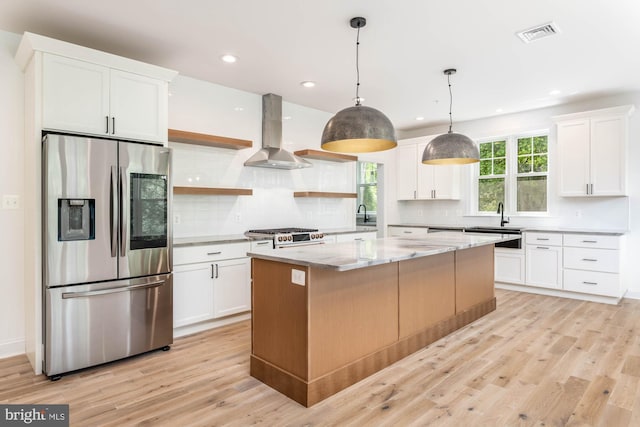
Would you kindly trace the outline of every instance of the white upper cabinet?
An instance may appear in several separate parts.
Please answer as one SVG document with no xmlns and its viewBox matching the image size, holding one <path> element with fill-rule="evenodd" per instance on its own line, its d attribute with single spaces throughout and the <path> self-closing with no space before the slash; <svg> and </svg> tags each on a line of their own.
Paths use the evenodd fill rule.
<svg viewBox="0 0 640 427">
<path fill-rule="evenodd" d="M 42 124 L 44 129 L 76 132 L 80 133 L 147 141 L 167 142 L 167 106 L 168 82 L 85 62 L 50 54 L 43 54 L 43 75 Z"/>
<path fill-rule="evenodd" d="M 626 180 L 627 180 L 626 159 L 628 140 L 628 116 L 635 110 L 632 105 L 554 117 L 557 127 L 557 135 L 559 159 L 559 194 L 566 197 L 617 196 L 627 195 Z"/>
<path fill-rule="evenodd" d="M 426 165 L 422 163 L 422 154 L 428 142 L 433 137 L 417 138 L 406 140 L 406 144 L 397 148 L 397 200 L 455 200 L 460 198 L 460 166 L 451 165 L 444 166 L 438 165 Z"/>
</svg>

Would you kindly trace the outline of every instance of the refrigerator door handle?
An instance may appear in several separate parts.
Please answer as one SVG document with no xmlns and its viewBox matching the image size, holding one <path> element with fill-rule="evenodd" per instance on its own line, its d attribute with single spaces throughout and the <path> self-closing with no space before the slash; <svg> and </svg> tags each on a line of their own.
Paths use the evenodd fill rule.
<svg viewBox="0 0 640 427">
<path fill-rule="evenodd" d="M 62 293 L 62 299 L 78 298 L 109 294 L 121 292 L 126 292 L 136 290 L 159 287 L 165 283 L 165 281 L 159 281 L 155 282 L 130 286 L 125 286 L 113 288 L 92 291 L 80 292 L 68 292 Z"/>
<path fill-rule="evenodd" d="M 120 234 L 120 256 L 126 256 L 126 245 L 127 241 L 126 237 L 127 231 L 127 221 L 126 214 L 124 211 L 124 188 L 126 188 L 125 178 L 124 171 L 123 167 L 120 167 L 120 177 L 119 200 Z"/>
<path fill-rule="evenodd" d="M 117 170 L 115 166 L 112 166 L 110 175 L 110 235 L 111 257 L 116 257 L 117 253 L 117 235 L 118 237 L 117 228 L 117 222 L 118 200 L 117 194 L 118 190 L 117 183 Z"/>
</svg>

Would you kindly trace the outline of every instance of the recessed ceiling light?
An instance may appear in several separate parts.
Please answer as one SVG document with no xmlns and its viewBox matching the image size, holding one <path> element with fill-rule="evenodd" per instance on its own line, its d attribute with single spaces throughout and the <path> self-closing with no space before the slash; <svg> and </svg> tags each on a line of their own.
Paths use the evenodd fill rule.
<svg viewBox="0 0 640 427">
<path fill-rule="evenodd" d="M 234 63 L 236 62 L 238 58 L 235 56 L 230 54 L 226 54 L 221 57 L 221 59 L 222 61 L 228 63 Z"/>
<path fill-rule="evenodd" d="M 560 95 L 562 92 L 559 90 L 553 90 L 549 92 L 549 95 L 554 96 Z"/>
<path fill-rule="evenodd" d="M 283 116 L 282 119 L 285 120 L 289 120 L 293 117 L 289 116 Z"/>
<path fill-rule="evenodd" d="M 244 111 L 244 108 L 239 106 L 238 107 L 234 107 L 234 111 Z"/>
<path fill-rule="evenodd" d="M 414 119 L 418 121 L 423 121 L 424 119 L 424 117 L 423 116 L 419 116 Z"/>
<path fill-rule="evenodd" d="M 502 113 L 503 111 L 503 109 L 501 108 L 497 108 L 496 111 L 496 113 Z"/>
<path fill-rule="evenodd" d="M 314 87 L 316 84 L 315 82 L 311 81 L 304 81 L 300 83 L 303 87 L 310 88 Z"/>
</svg>

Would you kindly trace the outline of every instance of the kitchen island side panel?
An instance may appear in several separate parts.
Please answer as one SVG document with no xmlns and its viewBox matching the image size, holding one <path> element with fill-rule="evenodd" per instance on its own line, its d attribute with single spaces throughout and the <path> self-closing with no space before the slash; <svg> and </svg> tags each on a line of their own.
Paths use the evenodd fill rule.
<svg viewBox="0 0 640 427">
<path fill-rule="evenodd" d="M 402 339 L 418 333 L 435 324 L 454 315 L 455 311 L 456 286 L 455 279 L 455 257 L 453 252 L 399 262 L 399 338 Z"/>
<path fill-rule="evenodd" d="M 289 373 L 294 375 L 303 380 L 308 379 L 307 366 L 307 338 L 308 334 L 307 325 L 307 287 L 292 283 L 292 269 L 302 270 L 306 272 L 307 268 L 300 266 L 252 258 L 252 354 Z"/>
<path fill-rule="evenodd" d="M 335 270 L 310 268 L 309 288 L 309 381 L 313 380 L 360 359 L 396 342 L 398 338 L 398 263 L 390 263 L 367 268 L 340 272 Z"/>
<path fill-rule="evenodd" d="M 456 309 L 456 313 L 461 313 L 480 303 L 494 299 L 495 295 L 494 288 L 494 245 L 488 245 L 455 251 Z"/>
</svg>

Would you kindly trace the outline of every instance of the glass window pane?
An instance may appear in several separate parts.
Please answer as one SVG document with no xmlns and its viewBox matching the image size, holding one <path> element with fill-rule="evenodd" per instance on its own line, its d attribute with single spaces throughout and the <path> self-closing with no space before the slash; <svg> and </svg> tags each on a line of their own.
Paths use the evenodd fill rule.
<svg viewBox="0 0 640 427">
<path fill-rule="evenodd" d="M 518 146 L 518 155 L 529 154 L 532 152 L 532 138 L 518 138 L 517 144 Z"/>
<path fill-rule="evenodd" d="M 520 212 L 547 212 L 547 176 L 535 176 L 533 177 L 519 177 L 517 180 L 517 210 Z"/>
<path fill-rule="evenodd" d="M 490 160 L 481 160 L 480 163 L 480 175 L 482 176 L 487 175 L 491 175 L 492 173 L 492 161 Z"/>
<path fill-rule="evenodd" d="M 491 158 L 492 156 L 492 144 L 493 143 L 490 142 L 486 143 L 481 143 L 479 147 L 480 154 L 480 158 L 482 159 Z"/>
<path fill-rule="evenodd" d="M 533 138 L 533 152 L 536 153 L 547 153 L 548 151 L 548 143 L 547 136 L 538 136 Z"/>
<path fill-rule="evenodd" d="M 518 159 L 518 173 L 527 173 L 531 172 L 531 156 L 519 156 Z"/>
<path fill-rule="evenodd" d="M 504 141 L 498 141 L 494 143 L 494 157 L 505 157 L 506 155 L 506 142 Z"/>
<path fill-rule="evenodd" d="M 495 159 L 494 162 L 494 174 L 497 175 L 505 174 L 506 172 L 506 159 L 502 158 L 503 159 Z"/>
<path fill-rule="evenodd" d="M 358 204 L 365 204 L 368 213 L 373 213 L 377 211 L 377 186 L 371 185 L 363 185 L 358 187 Z"/>
<path fill-rule="evenodd" d="M 505 182 L 504 178 L 492 178 L 488 179 L 478 179 L 478 210 L 481 212 L 495 212 L 497 209 L 498 202 L 504 202 L 505 190 Z"/>
<path fill-rule="evenodd" d="M 548 168 L 548 159 L 547 155 L 537 155 L 533 156 L 533 171 L 536 172 L 547 172 Z"/>
</svg>

